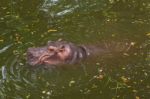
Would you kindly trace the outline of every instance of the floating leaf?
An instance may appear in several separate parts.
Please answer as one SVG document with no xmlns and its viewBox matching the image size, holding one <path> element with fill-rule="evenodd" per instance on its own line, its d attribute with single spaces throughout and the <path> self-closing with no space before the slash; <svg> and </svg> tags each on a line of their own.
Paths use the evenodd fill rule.
<svg viewBox="0 0 150 99">
<path fill-rule="evenodd" d="M 150 33 L 145 34 L 148 36 L 150 36 Z"/>
<path fill-rule="evenodd" d="M 73 83 L 74 85 L 75 81 L 74 82 L 73 80 L 69 82 L 69 86 L 72 86 Z"/>
<path fill-rule="evenodd" d="M 0 39 L 0 42 L 4 42 L 4 39 Z"/>
<path fill-rule="evenodd" d="M 127 78 L 124 76 L 121 77 L 121 78 L 124 83 L 128 82 L 128 78 Z"/>
<path fill-rule="evenodd" d="M 53 29 L 49 29 L 48 32 L 56 32 L 58 30 Z"/>
<path fill-rule="evenodd" d="M 140 97 L 138 96 L 136 96 L 135 99 L 140 99 Z"/>
<path fill-rule="evenodd" d="M 102 80 L 104 77 L 104 75 L 100 75 L 96 78 Z"/>
<path fill-rule="evenodd" d="M 131 90 L 135 93 L 137 93 L 137 90 Z"/>
</svg>

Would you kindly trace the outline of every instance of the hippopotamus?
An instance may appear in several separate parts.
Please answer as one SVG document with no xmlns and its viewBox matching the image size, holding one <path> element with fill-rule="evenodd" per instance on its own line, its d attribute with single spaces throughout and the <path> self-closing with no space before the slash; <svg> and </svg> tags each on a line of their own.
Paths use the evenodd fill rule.
<svg viewBox="0 0 150 99">
<path fill-rule="evenodd" d="M 36 47 L 28 48 L 27 53 L 27 60 L 28 64 L 32 66 L 41 65 L 52 65 L 67 64 L 71 64 L 80 62 L 80 61 L 85 59 L 91 56 L 102 55 L 108 53 L 116 53 L 128 51 L 133 44 L 125 42 L 121 43 L 119 42 L 104 43 L 104 42 L 99 44 L 93 45 L 78 45 L 71 42 L 63 41 L 57 40 L 59 41 L 48 41 L 47 45 L 40 47 Z"/>
</svg>

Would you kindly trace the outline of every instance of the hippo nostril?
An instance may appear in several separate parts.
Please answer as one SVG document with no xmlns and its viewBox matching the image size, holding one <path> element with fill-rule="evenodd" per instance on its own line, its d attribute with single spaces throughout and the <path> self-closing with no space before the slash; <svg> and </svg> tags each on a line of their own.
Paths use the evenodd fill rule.
<svg viewBox="0 0 150 99">
<path fill-rule="evenodd" d="M 27 53 L 27 57 L 32 59 L 33 58 L 34 58 L 33 54 L 29 52 Z"/>
</svg>

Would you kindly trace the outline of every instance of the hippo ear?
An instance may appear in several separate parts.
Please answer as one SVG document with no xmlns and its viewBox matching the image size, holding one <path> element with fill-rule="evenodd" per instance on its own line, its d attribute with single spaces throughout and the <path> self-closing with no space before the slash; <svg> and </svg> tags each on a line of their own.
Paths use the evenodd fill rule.
<svg viewBox="0 0 150 99">
<path fill-rule="evenodd" d="M 48 45 L 54 42 L 55 41 L 48 41 L 47 44 Z"/>
<path fill-rule="evenodd" d="M 64 41 L 62 40 L 64 39 L 60 38 L 56 41 Z"/>
</svg>

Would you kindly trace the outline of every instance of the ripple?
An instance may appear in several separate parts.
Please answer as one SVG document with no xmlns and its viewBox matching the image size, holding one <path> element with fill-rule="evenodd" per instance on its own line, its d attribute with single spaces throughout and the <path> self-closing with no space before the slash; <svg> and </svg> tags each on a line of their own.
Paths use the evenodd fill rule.
<svg viewBox="0 0 150 99">
<path fill-rule="evenodd" d="M 10 44 L 6 46 L 1 49 L 0 50 L 0 54 L 4 52 L 12 46 L 14 44 Z"/>
</svg>

